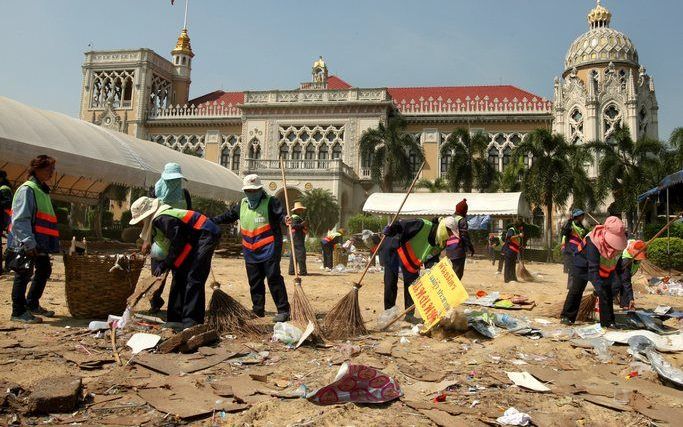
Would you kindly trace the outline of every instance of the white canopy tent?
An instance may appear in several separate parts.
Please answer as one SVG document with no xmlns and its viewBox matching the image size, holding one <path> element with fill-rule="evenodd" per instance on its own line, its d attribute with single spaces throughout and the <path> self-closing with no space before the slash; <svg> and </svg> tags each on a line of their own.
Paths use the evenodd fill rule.
<svg viewBox="0 0 683 427">
<path fill-rule="evenodd" d="M 213 162 L 181 153 L 158 144 L 143 140 L 58 113 L 34 108 L 11 99 L 0 97 L 0 169 L 6 170 L 10 181 L 19 183 L 25 179 L 27 167 L 31 159 L 40 154 L 50 155 L 57 160 L 57 169 L 53 184 L 53 198 L 94 204 L 101 193 L 111 184 L 147 188 L 158 180 L 165 164 L 169 162 L 179 163 L 188 182 L 186 186 L 193 195 L 222 200 L 233 200 L 241 198 L 241 179 L 233 172 Z"/>
<path fill-rule="evenodd" d="M 414 193 L 409 196 L 399 215 L 406 216 L 435 216 L 450 215 L 454 213 L 456 204 L 463 199 L 467 199 L 468 208 L 468 215 L 489 215 L 495 217 L 510 217 L 517 216 L 531 219 L 531 211 L 529 205 L 520 192 L 513 193 Z M 363 212 L 379 214 L 395 214 L 405 197 L 404 193 L 374 193 L 369 196 L 363 207 Z"/>
</svg>

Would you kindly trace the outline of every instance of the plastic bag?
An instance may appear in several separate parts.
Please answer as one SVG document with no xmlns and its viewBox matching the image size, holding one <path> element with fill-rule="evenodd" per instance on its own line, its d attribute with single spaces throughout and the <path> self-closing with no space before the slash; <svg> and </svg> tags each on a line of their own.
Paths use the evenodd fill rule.
<svg viewBox="0 0 683 427">
<path fill-rule="evenodd" d="M 614 343 L 601 337 L 593 338 L 589 340 L 594 352 L 601 363 L 608 363 L 612 358 L 608 348 Z"/>
<path fill-rule="evenodd" d="M 274 332 L 271 341 L 279 341 L 285 344 L 285 345 L 293 347 L 299 342 L 303 333 L 300 329 L 293 325 L 289 323 L 285 322 L 277 322 L 274 326 Z"/>
<path fill-rule="evenodd" d="M 390 322 L 395 319 L 400 312 L 397 306 L 394 306 L 382 312 L 377 320 L 377 329 L 381 330 Z M 396 330 L 400 327 L 399 322 L 395 322 L 388 330 Z"/>
</svg>

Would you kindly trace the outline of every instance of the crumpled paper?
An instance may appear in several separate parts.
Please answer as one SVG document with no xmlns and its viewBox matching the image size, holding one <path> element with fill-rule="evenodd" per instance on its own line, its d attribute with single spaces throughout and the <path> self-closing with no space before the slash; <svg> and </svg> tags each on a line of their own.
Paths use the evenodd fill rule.
<svg viewBox="0 0 683 427">
<path fill-rule="evenodd" d="M 351 365 L 345 362 L 341 367 L 335 379 L 332 383 L 317 390 L 306 396 L 313 403 L 324 405 L 331 405 L 345 402 L 364 403 L 384 403 L 401 397 L 403 393 L 398 383 L 391 377 L 371 367 L 362 365 Z"/>
<path fill-rule="evenodd" d="M 503 425 L 522 426 L 526 426 L 530 424 L 531 418 L 528 414 L 520 412 L 514 407 L 511 407 L 504 412 L 503 416 L 497 418 L 496 420 L 499 424 Z"/>
</svg>

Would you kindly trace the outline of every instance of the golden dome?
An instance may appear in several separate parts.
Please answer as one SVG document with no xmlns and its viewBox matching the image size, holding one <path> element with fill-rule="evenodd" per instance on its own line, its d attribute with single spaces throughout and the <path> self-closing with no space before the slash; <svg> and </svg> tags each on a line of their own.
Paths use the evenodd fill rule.
<svg viewBox="0 0 683 427">
<path fill-rule="evenodd" d="M 598 0 L 595 8 L 590 11 L 587 17 L 589 24 L 589 26 L 592 30 L 593 28 L 608 27 L 611 20 L 612 14 L 608 9 L 601 5 L 600 0 Z"/>
<path fill-rule="evenodd" d="M 171 53 L 173 55 L 180 54 L 184 54 L 194 58 L 194 54 L 191 48 L 190 39 L 186 28 L 183 28 L 178 38 L 176 46 Z"/>
<path fill-rule="evenodd" d="M 326 66 L 325 61 L 324 61 L 322 56 L 320 56 L 318 60 L 315 61 L 312 68 L 315 69 L 317 68 L 323 70 L 321 69 L 326 69 Z"/>
</svg>

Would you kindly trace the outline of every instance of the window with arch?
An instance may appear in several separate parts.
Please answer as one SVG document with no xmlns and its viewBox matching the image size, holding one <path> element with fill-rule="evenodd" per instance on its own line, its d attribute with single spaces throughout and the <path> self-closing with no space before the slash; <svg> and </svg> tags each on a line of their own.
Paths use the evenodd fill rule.
<svg viewBox="0 0 683 427">
<path fill-rule="evenodd" d="M 510 146 L 508 146 L 503 149 L 503 154 L 502 158 L 503 162 L 503 169 L 509 164 L 511 160 L 512 150 Z"/>
<path fill-rule="evenodd" d="M 500 155 L 499 151 L 495 146 L 491 146 L 488 151 L 488 161 L 495 169 L 497 172 L 499 169 L 499 159 Z"/>
<path fill-rule="evenodd" d="M 645 106 L 643 106 L 640 110 L 638 115 L 639 121 L 639 136 L 642 137 L 646 135 L 647 134 L 648 126 L 648 118 L 647 111 Z"/>
<path fill-rule="evenodd" d="M 306 145 L 305 152 L 305 159 L 308 160 L 314 160 L 316 156 L 315 147 L 312 143 L 310 143 Z"/>
<path fill-rule="evenodd" d="M 440 166 L 440 171 L 442 176 L 448 173 L 448 167 L 452 159 L 453 153 L 452 155 L 452 150 L 450 151 L 446 151 L 441 153 Z"/>
<path fill-rule="evenodd" d="M 621 112 L 615 104 L 611 104 L 606 107 L 603 113 L 603 125 L 604 131 L 603 136 L 605 142 L 612 142 L 612 137 L 618 126 L 621 125 L 622 120 L 622 116 Z"/>
<path fill-rule="evenodd" d="M 302 153 L 302 149 L 301 145 L 297 143 L 298 144 L 294 144 L 292 148 L 292 154 L 291 159 L 294 160 L 301 160 Z"/>
<path fill-rule="evenodd" d="M 289 159 L 288 158 L 289 152 L 289 147 L 285 143 L 281 144 L 279 151 L 279 158 L 285 160 Z"/>
<path fill-rule="evenodd" d="M 332 159 L 341 159 L 342 157 L 342 148 L 340 144 L 336 143 L 334 144 L 332 151 Z"/>
<path fill-rule="evenodd" d="M 232 156 L 232 161 L 231 170 L 237 173 L 240 169 L 241 153 L 241 148 L 238 146 L 236 146 L 233 151 Z"/>
<path fill-rule="evenodd" d="M 90 105 L 91 108 L 103 108 L 109 100 L 114 108 L 131 107 L 133 84 L 135 76 L 135 70 L 113 70 L 111 71 L 98 71 L 92 73 Z"/>
<path fill-rule="evenodd" d="M 322 144 L 319 149 L 318 154 L 318 159 L 321 160 L 327 160 L 329 156 L 329 149 L 327 145 L 326 144 Z"/>
<path fill-rule="evenodd" d="M 228 168 L 230 164 L 230 148 L 226 146 L 221 151 L 220 162 L 221 166 Z"/>
<path fill-rule="evenodd" d="M 582 112 L 578 108 L 574 108 L 569 116 L 569 141 L 573 144 L 579 144 L 583 142 L 584 118 Z"/>
<path fill-rule="evenodd" d="M 409 165 L 411 173 L 413 174 L 417 173 L 420 166 L 420 164 L 418 158 L 418 152 L 415 150 L 410 150 L 408 154 Z"/>
<path fill-rule="evenodd" d="M 260 159 L 261 155 L 261 153 L 260 140 L 255 137 L 250 140 L 249 145 L 249 149 L 248 154 L 250 159 L 254 159 L 255 160 Z"/>
</svg>

